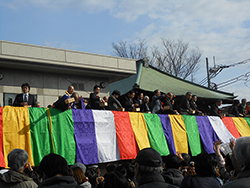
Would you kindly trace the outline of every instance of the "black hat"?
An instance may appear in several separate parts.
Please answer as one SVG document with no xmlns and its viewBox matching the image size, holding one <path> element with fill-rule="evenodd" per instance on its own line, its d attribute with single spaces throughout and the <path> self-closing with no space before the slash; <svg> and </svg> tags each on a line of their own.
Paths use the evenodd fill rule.
<svg viewBox="0 0 250 188">
<path fill-rule="evenodd" d="M 143 149 L 138 153 L 136 158 L 135 161 L 137 163 L 140 165 L 148 166 L 153 167 L 161 167 L 162 165 L 162 159 L 160 155 L 157 151 L 152 148 L 145 148 Z"/>
</svg>

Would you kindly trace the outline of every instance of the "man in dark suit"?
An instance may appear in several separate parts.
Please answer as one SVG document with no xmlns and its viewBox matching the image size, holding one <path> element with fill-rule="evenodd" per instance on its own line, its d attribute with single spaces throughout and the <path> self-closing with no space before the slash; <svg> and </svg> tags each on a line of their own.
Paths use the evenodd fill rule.
<svg viewBox="0 0 250 188">
<path fill-rule="evenodd" d="M 100 98 L 98 94 L 100 93 L 100 86 L 96 85 L 95 85 L 93 89 L 94 92 L 90 94 L 89 100 L 89 104 L 88 102 L 90 109 L 101 109 L 100 104 L 101 103 L 105 101 L 101 98 Z"/>
<path fill-rule="evenodd" d="M 178 114 L 178 111 L 173 109 L 172 102 L 173 98 L 173 94 L 170 92 L 168 93 L 167 93 L 165 98 L 162 100 L 163 104 L 163 107 L 167 106 L 168 108 L 169 109 L 165 109 L 161 112 L 164 114 Z"/>
<path fill-rule="evenodd" d="M 110 110 L 114 111 L 121 110 L 123 109 L 121 108 L 123 108 L 121 104 L 118 100 L 118 99 L 120 95 L 120 91 L 116 90 L 115 89 L 112 93 L 112 94 L 108 99 L 108 103 Z"/>
<path fill-rule="evenodd" d="M 180 113 L 186 115 L 190 114 L 194 114 L 195 113 L 194 109 L 192 109 L 190 105 L 190 101 L 192 98 L 192 94 L 191 92 L 187 92 L 185 96 L 182 98 L 180 106 Z"/>
<path fill-rule="evenodd" d="M 139 109 L 140 107 L 140 112 L 144 112 L 144 101 L 143 100 L 144 96 L 142 92 L 139 92 L 136 97 L 135 96 L 133 100 L 134 104 L 137 104 L 138 106 Z"/>
<path fill-rule="evenodd" d="M 222 116 L 220 109 L 219 111 L 219 107 L 222 103 L 222 100 L 218 99 L 215 104 L 214 103 L 211 107 L 210 114 L 210 116 L 217 116 L 222 117 L 223 115 Z"/>
<path fill-rule="evenodd" d="M 133 109 L 133 108 L 138 106 L 138 104 L 134 105 L 133 103 L 133 99 L 135 95 L 135 94 L 134 90 L 130 90 L 127 95 L 122 98 L 121 101 L 122 106 L 125 108 L 125 111 L 130 111 L 130 113 Z"/>
<path fill-rule="evenodd" d="M 160 89 L 159 91 L 158 89 L 154 91 L 154 96 L 152 98 L 152 113 L 161 113 L 162 109 L 162 105 L 161 100 L 163 100 L 166 96 L 166 94 L 161 95 Z"/>
<path fill-rule="evenodd" d="M 36 99 L 33 95 L 29 94 L 30 89 L 30 85 L 27 83 L 23 83 L 21 87 L 23 92 L 22 94 L 18 94 L 15 99 L 13 105 L 14 106 L 18 106 L 22 107 L 20 106 L 32 107 L 36 107 Z"/>
</svg>

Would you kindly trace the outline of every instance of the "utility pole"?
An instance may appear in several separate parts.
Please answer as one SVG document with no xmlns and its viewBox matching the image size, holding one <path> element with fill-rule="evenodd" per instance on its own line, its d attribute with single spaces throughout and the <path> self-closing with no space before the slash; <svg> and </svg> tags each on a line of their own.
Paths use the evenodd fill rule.
<svg viewBox="0 0 250 188">
<path fill-rule="evenodd" d="M 206 58 L 206 62 L 207 74 L 208 88 L 210 88 L 210 80 L 209 69 L 208 58 Z"/>
</svg>

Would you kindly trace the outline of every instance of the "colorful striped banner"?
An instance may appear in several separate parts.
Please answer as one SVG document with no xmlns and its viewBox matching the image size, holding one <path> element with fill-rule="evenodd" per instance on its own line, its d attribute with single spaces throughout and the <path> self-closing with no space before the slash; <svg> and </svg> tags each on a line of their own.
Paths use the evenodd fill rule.
<svg viewBox="0 0 250 188">
<path fill-rule="evenodd" d="M 210 153 L 214 153 L 213 148 L 213 142 L 219 139 L 226 143 L 232 137 L 237 138 L 241 136 L 250 136 L 250 118 L 244 118 L 228 117 L 221 119 L 219 117 L 178 115 L 151 114 L 147 114 L 132 112 L 125 112 L 73 109 L 62 112 L 56 109 L 14 107 L 6 106 L 0 109 L 0 166 L 5 167 L 7 164 L 7 156 L 9 152 L 16 148 L 20 148 L 26 150 L 29 155 L 29 161 L 33 165 L 37 166 L 45 155 L 52 153 L 56 153 L 64 157 L 70 165 L 76 162 L 81 162 L 85 164 L 92 164 L 131 159 L 135 158 L 140 149 L 151 147 L 157 150 L 161 155 L 176 154 L 176 151 L 189 153 L 193 156 L 198 155 L 203 149 Z"/>
</svg>

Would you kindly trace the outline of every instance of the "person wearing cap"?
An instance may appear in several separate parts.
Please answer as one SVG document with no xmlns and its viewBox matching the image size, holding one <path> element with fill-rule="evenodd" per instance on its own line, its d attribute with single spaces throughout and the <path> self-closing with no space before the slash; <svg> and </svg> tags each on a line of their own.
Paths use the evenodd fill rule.
<svg viewBox="0 0 250 188">
<path fill-rule="evenodd" d="M 153 187 L 158 188 L 177 188 L 177 186 L 172 185 L 165 182 L 164 179 L 161 174 L 162 174 L 163 169 L 162 168 L 162 159 L 160 155 L 157 151 L 152 148 L 144 148 L 138 153 L 136 158 L 135 161 L 135 176 L 138 182 L 138 188 L 149 188 Z"/>
<path fill-rule="evenodd" d="M 110 110 L 115 111 L 119 110 L 123 108 L 121 104 L 118 100 L 118 99 L 120 95 L 120 91 L 116 90 L 114 90 L 111 95 L 108 99 L 108 103 Z"/>
<path fill-rule="evenodd" d="M 80 163 L 76 163 L 70 167 L 73 173 L 73 175 L 75 179 L 75 180 L 78 184 L 79 185 L 82 187 L 87 188 L 91 188 L 91 185 L 88 179 L 88 176 L 87 178 L 85 174 L 86 172 L 86 166 L 84 164 Z"/>
<path fill-rule="evenodd" d="M 8 167 L 10 167 L 10 169 L 9 170 L 1 171 L 0 174 L 0 187 L 3 188 L 12 188 L 10 187 L 17 188 L 36 188 L 37 186 L 37 184 L 33 181 L 34 180 L 24 173 L 24 170 L 28 160 L 28 156 L 29 157 L 26 151 L 21 149 L 14 149 L 9 153 L 7 157 L 8 161 Z"/>
</svg>

